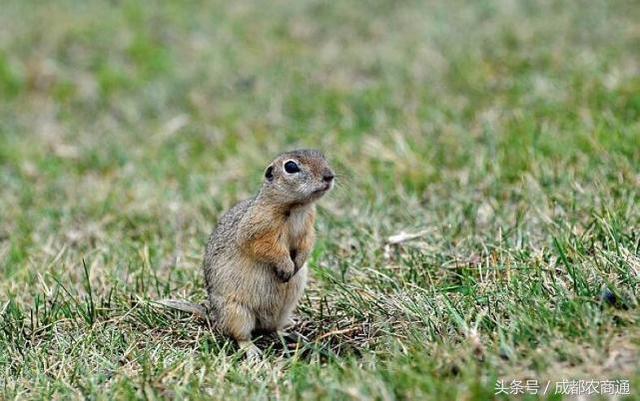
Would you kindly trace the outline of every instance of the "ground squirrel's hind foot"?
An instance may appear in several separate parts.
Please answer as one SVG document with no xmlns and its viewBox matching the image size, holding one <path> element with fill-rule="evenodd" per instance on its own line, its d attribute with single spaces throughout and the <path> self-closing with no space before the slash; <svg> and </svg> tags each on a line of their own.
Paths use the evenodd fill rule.
<svg viewBox="0 0 640 401">
<path fill-rule="evenodd" d="M 259 362 L 262 358 L 262 351 L 250 340 L 240 340 L 237 341 L 240 348 L 245 354 L 247 361 L 251 363 Z"/>
</svg>

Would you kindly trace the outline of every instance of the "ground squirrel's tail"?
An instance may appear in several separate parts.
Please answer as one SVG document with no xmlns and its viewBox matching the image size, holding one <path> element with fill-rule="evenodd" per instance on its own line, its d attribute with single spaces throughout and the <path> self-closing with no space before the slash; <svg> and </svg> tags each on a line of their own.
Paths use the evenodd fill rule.
<svg viewBox="0 0 640 401">
<path fill-rule="evenodd" d="M 162 305 L 166 307 L 193 314 L 202 319 L 207 319 L 208 311 L 208 307 L 204 304 L 197 304 L 185 301 L 176 300 L 170 299 L 163 299 L 165 300 L 154 301 L 158 304 Z"/>
</svg>

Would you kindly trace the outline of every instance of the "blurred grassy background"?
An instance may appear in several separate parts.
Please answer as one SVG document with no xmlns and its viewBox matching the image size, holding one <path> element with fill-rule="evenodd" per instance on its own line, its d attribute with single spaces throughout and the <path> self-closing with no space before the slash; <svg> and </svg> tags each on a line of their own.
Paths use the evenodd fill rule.
<svg viewBox="0 0 640 401">
<path fill-rule="evenodd" d="M 259 2 L 9 1 L 0 10 L 0 301 L 0 381 L 4 398 L 154 397 L 408 399 L 485 399 L 493 397 L 496 378 L 627 377 L 638 398 L 640 224 L 640 4 L 636 1 L 483 1 Z M 266 368 L 252 370 L 240 365 L 232 347 L 189 318 L 165 314 L 144 301 L 170 295 L 200 301 L 205 298 L 199 264 L 205 241 L 221 212 L 257 191 L 265 164 L 278 152 L 297 147 L 322 148 L 340 173 L 340 187 L 321 203 L 318 245 L 310 263 L 315 277 L 301 306 L 299 327 L 315 344 L 300 357 L 282 358 L 275 349 Z M 386 237 L 402 231 L 424 233 L 419 239 L 396 247 L 386 244 Z"/>
</svg>

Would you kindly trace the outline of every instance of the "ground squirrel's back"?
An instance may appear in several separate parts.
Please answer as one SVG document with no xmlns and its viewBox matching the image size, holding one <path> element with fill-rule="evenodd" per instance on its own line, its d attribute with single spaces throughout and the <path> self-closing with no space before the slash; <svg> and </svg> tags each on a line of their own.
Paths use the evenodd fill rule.
<svg viewBox="0 0 640 401">
<path fill-rule="evenodd" d="M 250 341 L 252 331 L 258 329 L 268 331 L 281 330 L 287 325 L 306 284 L 307 270 L 305 263 L 312 249 L 315 239 L 314 223 L 315 219 L 315 202 L 333 187 L 334 175 L 323 155 L 316 150 L 297 150 L 279 155 L 265 170 L 265 178 L 259 193 L 255 197 L 239 203 L 222 216 L 207 245 L 203 263 L 203 267 L 210 306 L 211 320 L 219 329 L 236 339 L 242 347 L 247 349 L 250 356 L 255 356 L 258 351 Z"/>
</svg>

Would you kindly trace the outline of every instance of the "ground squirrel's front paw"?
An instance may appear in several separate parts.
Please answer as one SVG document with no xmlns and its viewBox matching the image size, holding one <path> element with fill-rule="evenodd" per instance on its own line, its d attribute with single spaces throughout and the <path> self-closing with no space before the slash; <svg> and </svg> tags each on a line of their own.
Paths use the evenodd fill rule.
<svg viewBox="0 0 640 401">
<path fill-rule="evenodd" d="M 308 256 L 308 252 L 302 253 L 303 252 L 298 252 L 293 260 L 294 262 L 295 268 L 295 272 L 299 271 L 304 265 Z"/>
<path fill-rule="evenodd" d="M 275 272 L 276 276 L 280 281 L 284 283 L 288 282 L 295 273 L 294 263 L 290 260 L 287 260 L 288 263 L 282 263 L 276 266 Z"/>
</svg>

